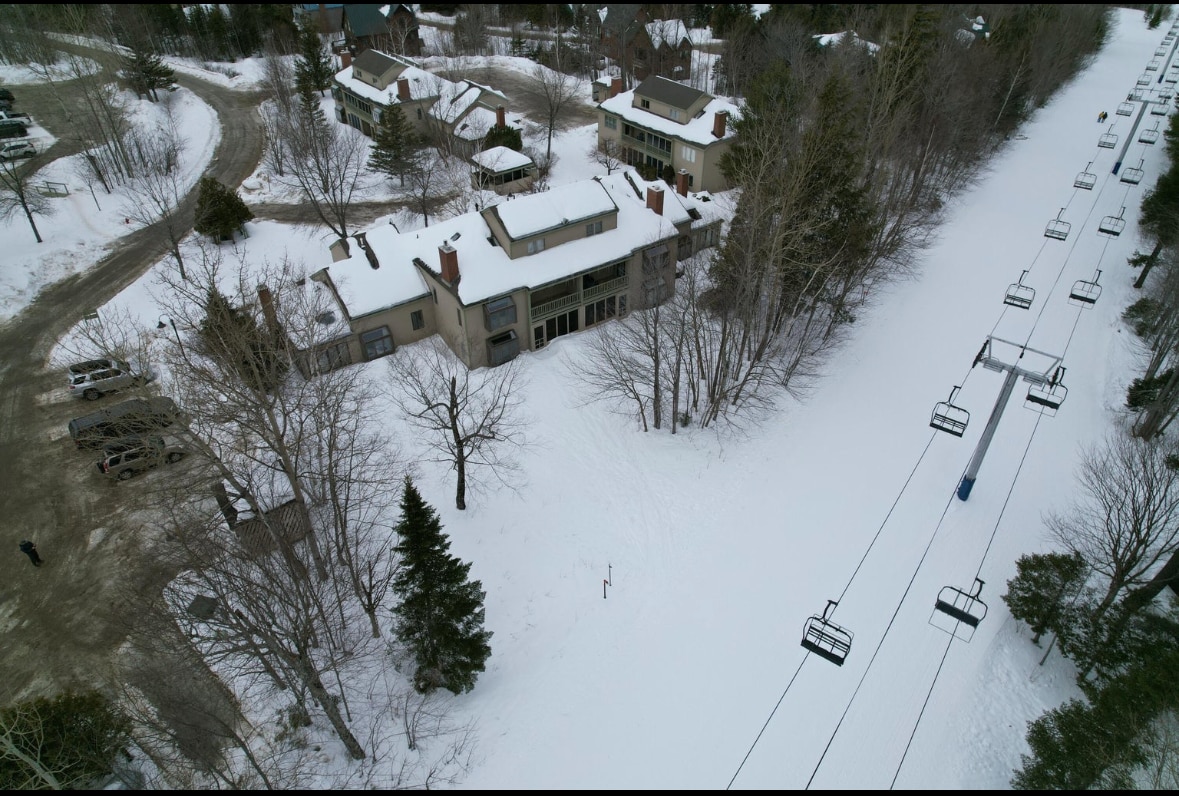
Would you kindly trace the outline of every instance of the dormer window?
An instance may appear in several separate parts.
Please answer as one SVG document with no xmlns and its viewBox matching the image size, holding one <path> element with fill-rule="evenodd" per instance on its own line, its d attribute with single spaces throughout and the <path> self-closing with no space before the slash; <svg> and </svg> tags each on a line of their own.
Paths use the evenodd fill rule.
<svg viewBox="0 0 1179 796">
<path fill-rule="evenodd" d="M 669 118 L 672 120 L 679 121 L 682 115 L 680 110 L 673 108 L 669 110 Z"/>
<path fill-rule="evenodd" d="M 643 109 L 650 109 L 650 101 L 646 99 L 640 99 L 640 107 Z"/>
<path fill-rule="evenodd" d="M 603 222 L 600 220 L 586 224 L 586 238 L 597 234 L 601 234 L 603 230 Z"/>
<path fill-rule="evenodd" d="M 545 247 L 545 243 L 544 238 L 539 238 L 528 242 L 527 247 L 527 254 L 530 255 L 536 254 L 543 251 Z"/>
</svg>

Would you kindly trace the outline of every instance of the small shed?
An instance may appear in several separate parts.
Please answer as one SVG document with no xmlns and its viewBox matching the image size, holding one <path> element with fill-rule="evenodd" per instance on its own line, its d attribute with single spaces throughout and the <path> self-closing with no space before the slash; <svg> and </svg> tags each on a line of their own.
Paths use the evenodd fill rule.
<svg viewBox="0 0 1179 796">
<path fill-rule="evenodd" d="M 475 188 L 488 190 L 492 190 L 501 195 L 510 194 L 526 190 L 532 186 L 535 175 L 535 164 L 528 156 L 504 146 L 496 146 L 475 154 L 471 158 L 475 167 L 472 172 L 472 183 Z"/>
</svg>

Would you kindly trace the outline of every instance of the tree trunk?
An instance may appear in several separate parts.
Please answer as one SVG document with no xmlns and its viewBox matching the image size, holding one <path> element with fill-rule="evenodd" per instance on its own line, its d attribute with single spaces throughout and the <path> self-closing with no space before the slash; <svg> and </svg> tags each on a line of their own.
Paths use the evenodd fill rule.
<svg viewBox="0 0 1179 796">
<path fill-rule="evenodd" d="M 1142 270 L 1133 285 L 1134 287 L 1139 289 L 1143 287 L 1149 273 L 1156 263 L 1163 246 L 1162 240 L 1156 242 L 1155 246 L 1151 253 L 1143 263 Z"/>
<path fill-rule="evenodd" d="M 319 703 L 332 726 L 353 759 L 360 760 L 366 757 L 365 751 L 348 727 L 339 709 L 335 696 L 329 693 L 322 683 L 319 675 L 305 655 L 301 655 L 299 662 L 300 673 L 305 684 L 315 700 Z"/>
</svg>

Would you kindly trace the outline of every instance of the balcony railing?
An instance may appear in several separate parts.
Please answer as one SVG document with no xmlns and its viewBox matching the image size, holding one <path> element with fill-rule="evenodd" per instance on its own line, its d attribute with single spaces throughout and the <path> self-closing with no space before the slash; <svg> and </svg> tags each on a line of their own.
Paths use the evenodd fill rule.
<svg viewBox="0 0 1179 796">
<path fill-rule="evenodd" d="M 624 275 L 594 285 L 550 301 L 532 305 L 530 311 L 530 320 L 535 322 L 569 309 L 624 290 L 628 285 L 628 275 Z"/>
<path fill-rule="evenodd" d="M 653 154 L 670 157 L 672 150 L 670 142 L 667 149 L 662 148 L 649 141 L 645 141 L 624 133 L 620 136 L 624 142 L 632 146 L 641 148 Z"/>
<path fill-rule="evenodd" d="M 546 318 L 568 308 L 581 305 L 580 293 L 574 291 L 574 293 L 546 302 L 539 304 L 531 305 L 530 316 L 532 322 Z"/>
<path fill-rule="evenodd" d="M 596 299 L 601 296 L 612 294 L 626 288 L 628 284 L 628 277 L 624 274 L 623 276 L 601 282 L 590 287 L 586 288 L 582 291 L 582 300 L 587 303 Z"/>
</svg>

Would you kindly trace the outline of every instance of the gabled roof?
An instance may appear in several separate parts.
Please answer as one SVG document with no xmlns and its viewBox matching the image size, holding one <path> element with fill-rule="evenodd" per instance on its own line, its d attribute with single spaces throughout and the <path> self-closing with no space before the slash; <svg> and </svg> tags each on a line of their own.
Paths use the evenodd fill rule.
<svg viewBox="0 0 1179 796">
<path fill-rule="evenodd" d="M 494 206 L 490 211 L 499 218 L 509 236 L 514 240 L 519 240 L 618 210 L 609 193 L 600 182 L 589 180 L 554 188 L 539 194 L 528 195 Z"/>
<path fill-rule="evenodd" d="M 388 32 L 387 20 L 381 10 L 387 6 L 377 4 L 344 4 L 344 16 L 354 35 L 359 36 L 370 36 L 383 34 Z"/>
<path fill-rule="evenodd" d="M 668 46 L 672 48 L 677 48 L 685 41 L 691 46 L 691 40 L 687 28 L 681 20 L 677 19 L 670 20 L 656 20 L 645 25 L 646 30 L 654 48 L 658 50 L 663 46 Z"/>
<path fill-rule="evenodd" d="M 740 118 L 740 107 L 726 98 L 712 97 L 701 111 L 685 123 L 673 121 L 648 110 L 633 107 L 633 98 L 637 89 L 621 93 L 600 103 L 597 108 L 648 130 L 703 147 L 734 137 L 736 133 L 732 125 L 727 125 L 725 135 L 719 139 L 712 135 L 716 112 L 728 112 L 730 121 Z"/>
<path fill-rule="evenodd" d="M 686 110 L 702 97 L 706 96 L 705 92 L 657 75 L 650 75 L 633 91 L 636 95 L 648 98 L 675 108 Z"/>
<path fill-rule="evenodd" d="M 402 59 L 398 59 L 379 51 L 372 49 L 367 49 L 354 59 L 353 66 L 362 71 L 372 74 L 381 75 L 392 68 L 398 66 L 405 66 L 406 64 Z"/>
<path fill-rule="evenodd" d="M 419 267 L 440 275 L 439 246 L 445 243 L 457 251 L 461 278 L 456 288 L 461 301 L 468 306 L 523 288 L 534 288 L 629 257 L 632 253 L 678 234 L 673 221 L 687 214 L 680 196 L 665 188 L 664 215 L 660 216 L 649 209 L 635 187 L 648 185 L 641 180 L 632 183 L 624 171 L 568 185 L 565 213 L 586 217 L 593 210 L 609 206 L 617 209 L 617 228 L 551 247 L 533 255 L 511 259 L 507 252 L 489 240 L 492 232 L 482 213 L 468 213 L 419 230 L 400 233 L 388 225 L 376 225 L 366 233 L 367 242 L 377 255 L 381 267 L 375 270 L 357 245 L 351 257 L 324 268 L 353 319 L 430 295 Z M 514 217 L 538 211 L 561 188 L 534 195 L 521 195 L 495 206 L 502 221 L 505 210 L 515 226 L 535 226 L 540 223 Z M 516 204 L 526 212 L 517 213 Z"/>
<path fill-rule="evenodd" d="M 634 23 L 642 8 L 642 4 L 608 4 L 598 12 L 603 28 L 612 35 L 618 35 L 624 32 L 629 24 Z M 634 24 L 627 33 L 628 38 L 634 34 L 639 26 Z"/>
</svg>

